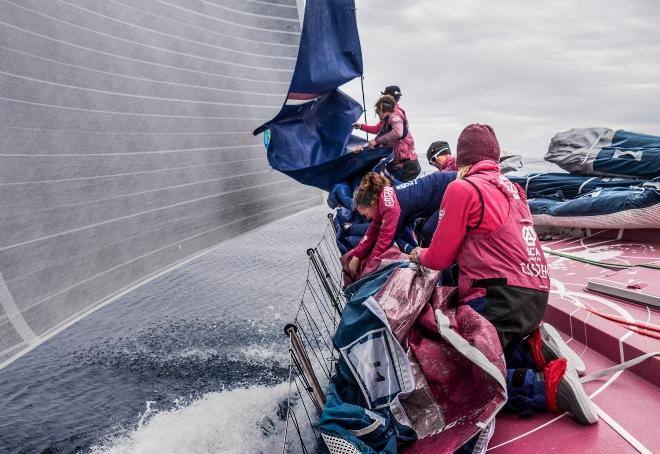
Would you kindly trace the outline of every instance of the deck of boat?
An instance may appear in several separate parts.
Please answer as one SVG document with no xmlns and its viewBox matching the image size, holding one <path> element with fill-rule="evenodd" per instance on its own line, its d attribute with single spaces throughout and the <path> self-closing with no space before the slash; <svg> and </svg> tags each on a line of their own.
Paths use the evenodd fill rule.
<svg viewBox="0 0 660 454">
<path fill-rule="evenodd" d="M 660 326 L 660 309 L 587 289 L 588 281 L 601 278 L 616 287 L 639 293 L 641 299 L 660 297 L 660 230 L 644 231 L 607 231 L 589 232 L 586 237 L 544 241 L 552 279 L 552 293 L 545 319 L 561 331 L 569 345 L 583 358 L 589 374 L 647 353 L 660 351 L 659 331 L 638 329 L 646 324 Z M 585 389 L 599 410 L 600 422 L 592 426 L 581 426 L 568 415 L 546 414 L 527 419 L 505 414 L 498 415 L 496 431 L 488 451 L 501 452 L 595 452 L 599 453 L 660 452 L 660 357 L 654 357 L 632 368 L 585 384 Z M 606 316 L 637 323 L 637 327 L 610 319 Z"/>
</svg>

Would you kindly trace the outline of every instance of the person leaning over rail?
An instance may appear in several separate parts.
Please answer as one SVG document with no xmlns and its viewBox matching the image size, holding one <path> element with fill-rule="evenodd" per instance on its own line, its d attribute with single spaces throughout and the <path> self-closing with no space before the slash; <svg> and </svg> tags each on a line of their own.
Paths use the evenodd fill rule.
<svg viewBox="0 0 660 454">
<path fill-rule="evenodd" d="M 441 171 L 457 171 L 458 169 L 455 158 L 451 155 L 451 151 L 448 143 L 444 141 L 436 141 L 430 145 L 427 151 L 427 158 L 430 165 Z"/>
<path fill-rule="evenodd" d="M 371 149 L 382 146 L 391 147 L 394 153 L 394 159 L 388 165 L 388 170 L 395 179 L 401 182 L 407 182 L 418 176 L 422 170 L 415 152 L 414 142 L 405 113 L 401 108 L 397 108 L 396 99 L 390 95 L 384 95 L 375 103 L 375 111 L 380 120 L 378 124 L 379 128 L 375 138 L 369 141 L 366 146 L 358 146 L 353 149 L 354 153 L 359 153 L 365 149 Z M 366 125 L 356 125 L 361 129 Z"/>
<path fill-rule="evenodd" d="M 398 243 L 416 244 L 409 228 L 414 221 L 420 219 L 424 220 L 421 232 L 427 234 L 430 239 L 437 223 L 437 209 L 447 186 L 456 176 L 455 172 L 439 172 L 393 187 L 387 178 L 374 172 L 369 172 L 362 179 L 359 186 L 354 193 L 353 207 L 362 215 L 372 220 L 364 236 L 355 248 L 345 254 L 345 258 L 348 262 L 348 267 L 353 279 L 376 270 L 385 252 L 399 239 Z M 411 247 L 405 252 L 410 252 Z"/>
<path fill-rule="evenodd" d="M 457 148 L 458 178 L 448 186 L 440 206 L 440 220 L 428 249 L 415 249 L 410 255 L 411 261 L 432 269 L 446 269 L 456 262 L 459 270 L 458 285 L 460 303 L 468 304 L 492 323 L 496 329 L 504 350 L 507 367 L 508 400 L 505 408 L 525 416 L 541 411 L 570 412 L 581 424 L 592 424 L 598 421 L 597 413 L 581 385 L 576 369 L 583 369 L 584 365 L 549 324 L 541 324 L 548 300 L 550 287 L 547 263 L 534 229 L 524 190 L 501 175 L 498 164 L 500 149 L 493 129 L 489 125 L 474 124 L 466 127 L 459 137 Z M 562 353 L 572 359 L 569 364 Z"/>
</svg>

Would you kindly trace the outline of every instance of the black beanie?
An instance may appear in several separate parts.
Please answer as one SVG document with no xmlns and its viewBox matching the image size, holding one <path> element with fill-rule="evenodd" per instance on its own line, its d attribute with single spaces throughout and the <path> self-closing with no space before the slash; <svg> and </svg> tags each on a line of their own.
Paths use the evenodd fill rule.
<svg viewBox="0 0 660 454">
<path fill-rule="evenodd" d="M 430 161 L 431 157 L 436 154 L 441 155 L 447 154 L 446 155 L 452 154 L 448 143 L 444 141 L 437 141 L 432 143 L 429 147 L 427 151 L 427 160 Z"/>
</svg>

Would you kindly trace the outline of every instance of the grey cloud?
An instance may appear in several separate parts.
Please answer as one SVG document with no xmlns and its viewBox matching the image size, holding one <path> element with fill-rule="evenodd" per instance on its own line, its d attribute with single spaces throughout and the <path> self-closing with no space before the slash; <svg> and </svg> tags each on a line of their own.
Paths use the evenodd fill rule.
<svg viewBox="0 0 660 454">
<path fill-rule="evenodd" d="M 388 0 L 357 0 L 358 15 L 365 65 L 367 104 L 372 105 L 383 86 L 395 83 L 401 86 L 404 95 L 402 103 L 408 111 L 418 150 L 422 153 L 433 139 L 444 138 L 453 144 L 464 125 L 474 122 L 488 122 L 494 126 L 505 149 L 537 157 L 542 156 L 552 135 L 560 130 L 586 126 L 609 126 L 660 135 L 660 7 L 656 0 L 624 2 L 571 1 L 535 2 L 508 1 L 494 2 L 485 0 L 396 2 Z M 353 83 L 346 90 L 361 100 L 359 84 Z"/>
</svg>

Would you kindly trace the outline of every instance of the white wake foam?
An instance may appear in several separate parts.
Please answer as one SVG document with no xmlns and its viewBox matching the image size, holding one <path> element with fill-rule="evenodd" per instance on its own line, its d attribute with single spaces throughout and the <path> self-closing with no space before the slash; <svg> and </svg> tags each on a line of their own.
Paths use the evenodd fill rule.
<svg viewBox="0 0 660 454">
<path fill-rule="evenodd" d="M 91 448 L 93 454 L 160 454 L 165 453 L 208 454 L 212 453 L 261 454 L 281 452 L 283 444 L 284 424 L 276 415 L 279 402 L 286 398 L 289 384 L 285 383 L 273 387 L 257 386 L 207 394 L 186 406 L 168 411 L 158 412 L 149 419 L 141 417 L 141 422 L 135 430 Z M 307 440 L 313 438 L 312 429 L 305 426 Z M 264 426 L 270 432 L 269 436 L 264 435 Z"/>
</svg>

